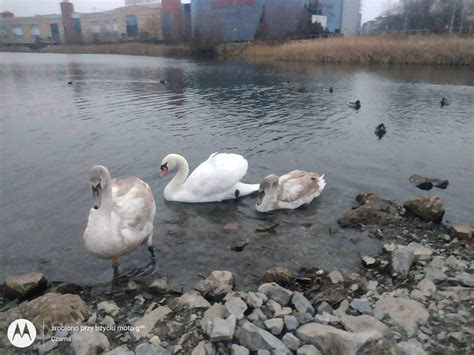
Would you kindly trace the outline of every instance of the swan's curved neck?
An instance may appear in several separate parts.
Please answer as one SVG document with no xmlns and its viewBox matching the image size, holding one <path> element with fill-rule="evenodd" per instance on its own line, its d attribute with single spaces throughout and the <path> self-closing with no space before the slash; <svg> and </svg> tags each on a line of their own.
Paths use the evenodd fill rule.
<svg viewBox="0 0 474 355">
<path fill-rule="evenodd" d="M 102 196 L 101 197 L 101 203 L 100 207 L 98 211 L 101 214 L 110 218 L 113 206 L 112 195 L 112 180 L 110 174 L 105 175 L 104 184 L 105 185 L 102 191 L 101 192 Z"/>
<path fill-rule="evenodd" d="M 184 157 L 176 155 L 175 160 L 177 168 L 177 172 L 175 176 L 168 185 L 169 186 L 175 189 L 182 185 L 183 185 L 187 178 L 189 173 L 189 167 L 188 163 Z"/>
</svg>

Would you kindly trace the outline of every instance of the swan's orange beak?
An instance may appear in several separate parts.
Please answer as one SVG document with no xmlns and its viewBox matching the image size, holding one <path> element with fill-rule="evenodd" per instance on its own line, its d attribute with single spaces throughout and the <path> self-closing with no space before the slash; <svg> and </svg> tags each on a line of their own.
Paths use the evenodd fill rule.
<svg viewBox="0 0 474 355">
<path fill-rule="evenodd" d="M 160 168 L 160 178 L 164 177 L 167 173 L 168 172 L 168 168 L 167 163 L 163 164 L 162 164 Z"/>
</svg>

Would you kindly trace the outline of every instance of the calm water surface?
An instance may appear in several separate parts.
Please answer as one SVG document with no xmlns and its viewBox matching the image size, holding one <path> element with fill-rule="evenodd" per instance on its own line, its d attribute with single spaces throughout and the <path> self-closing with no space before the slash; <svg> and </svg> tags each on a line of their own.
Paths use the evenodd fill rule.
<svg viewBox="0 0 474 355">
<path fill-rule="evenodd" d="M 451 180 L 448 190 L 435 190 L 445 201 L 448 221 L 461 223 L 472 222 L 474 188 L 473 133 L 474 72 L 468 68 L 431 67 L 369 67 L 322 65 L 287 65 L 271 66 L 125 56 L 0 53 L 0 144 L 1 148 L 0 261 L 0 280 L 7 274 L 41 270 L 51 279 L 84 282 L 104 281 L 111 277 L 110 262 L 89 256 L 83 245 L 82 236 L 91 202 L 87 173 L 90 166 L 99 163 L 107 166 L 115 177 L 140 176 L 153 188 L 157 204 L 154 243 L 158 250 L 158 271 L 178 283 L 187 286 L 213 269 L 227 269 L 236 273 L 240 283 L 250 284 L 269 266 L 287 264 L 296 269 L 301 266 L 354 269 L 361 253 L 377 252 L 378 244 L 372 240 L 345 232 L 331 237 L 327 230 L 335 225 L 335 220 L 352 206 L 357 192 L 372 191 L 401 203 L 405 198 L 425 193 L 408 184 L 408 177 L 415 173 Z M 238 152 L 250 161 L 246 182 L 256 182 L 269 173 L 282 173 L 298 168 L 326 174 L 327 188 L 316 202 L 300 210 L 261 215 L 254 211 L 255 197 L 219 204 L 191 205 L 164 202 L 161 192 L 170 178 L 159 179 L 159 166 L 164 155 L 173 151 L 184 155 L 193 168 L 215 151 Z M 123 268 L 139 265 L 148 255 L 144 247 L 121 260 Z M 374 135 L 374 126 L 384 122 L 389 133 L 380 140 Z M 231 251 L 230 247 L 249 237 L 250 243 L 242 253 Z M 362 107 L 358 112 L 347 108 L 346 101 L 361 99 Z M 222 228 L 227 223 L 239 223 L 239 229 L 230 232 Z M 453 103 L 441 110 L 439 100 L 444 96 Z M 304 84 L 309 93 L 299 95 L 294 88 Z M 322 90 L 329 85 L 336 89 L 333 95 Z M 168 80 L 166 87 L 159 80 Z"/>
</svg>

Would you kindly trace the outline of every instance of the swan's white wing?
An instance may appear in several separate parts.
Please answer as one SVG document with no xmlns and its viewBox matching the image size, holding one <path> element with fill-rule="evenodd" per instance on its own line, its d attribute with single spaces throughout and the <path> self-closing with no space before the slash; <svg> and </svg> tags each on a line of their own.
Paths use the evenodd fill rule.
<svg viewBox="0 0 474 355">
<path fill-rule="evenodd" d="M 134 177 L 122 180 L 114 179 L 112 187 L 113 198 L 112 225 L 113 230 L 116 230 L 119 237 L 123 239 L 124 244 L 133 244 L 140 243 L 152 232 L 154 215 L 156 209 L 154 199 L 150 187 L 143 181 Z"/>
<path fill-rule="evenodd" d="M 280 177 L 279 179 L 278 196 L 278 200 L 285 202 L 293 202 L 300 199 L 313 195 L 320 189 L 319 182 L 319 175 L 315 173 L 311 173 L 297 170 L 294 170 L 287 174 Z"/>
<path fill-rule="evenodd" d="M 212 153 L 209 158 L 198 166 L 191 174 L 186 181 L 186 190 L 195 195 L 204 197 L 219 194 L 228 191 L 232 188 L 244 177 L 247 172 L 248 166 L 247 160 L 240 155 L 236 154 L 222 153 Z"/>
</svg>

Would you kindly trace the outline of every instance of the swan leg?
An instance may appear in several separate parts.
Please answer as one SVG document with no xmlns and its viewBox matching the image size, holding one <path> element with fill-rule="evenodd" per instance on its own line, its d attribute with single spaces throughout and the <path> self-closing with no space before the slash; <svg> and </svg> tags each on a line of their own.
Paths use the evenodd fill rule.
<svg viewBox="0 0 474 355">
<path fill-rule="evenodd" d="M 118 271 L 119 262 L 118 264 L 118 258 L 114 257 L 112 259 L 112 265 L 114 273 L 115 278 L 117 275 L 118 277 L 119 272 Z"/>
<path fill-rule="evenodd" d="M 155 260 L 156 258 L 156 253 L 155 255 L 154 247 L 152 246 L 148 246 L 148 250 L 150 253 L 152 259 Z"/>
</svg>

